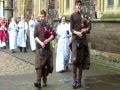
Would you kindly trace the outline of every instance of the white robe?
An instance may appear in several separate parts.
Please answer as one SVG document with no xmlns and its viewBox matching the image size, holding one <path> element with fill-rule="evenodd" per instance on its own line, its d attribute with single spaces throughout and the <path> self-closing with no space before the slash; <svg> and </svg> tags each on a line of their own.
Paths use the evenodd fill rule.
<svg viewBox="0 0 120 90">
<path fill-rule="evenodd" d="M 10 51 L 12 49 L 16 49 L 17 47 L 17 33 L 18 27 L 16 23 L 10 23 L 9 26 L 9 43 Z"/>
<path fill-rule="evenodd" d="M 26 22 L 20 21 L 18 24 L 18 31 L 17 42 L 17 46 L 22 47 L 26 47 L 27 33 L 28 28 L 28 24 Z"/>
<path fill-rule="evenodd" d="M 57 30 L 57 37 L 58 41 L 57 48 L 56 63 L 56 72 L 58 72 L 62 70 L 65 70 L 65 64 L 66 60 L 68 64 L 69 61 L 70 53 L 70 48 L 69 47 L 71 34 L 67 34 L 67 29 L 70 33 L 70 30 L 68 29 L 70 29 L 68 24 L 67 23 L 63 24 L 62 23 L 58 25 Z"/>
<path fill-rule="evenodd" d="M 68 26 L 71 37 L 69 39 L 71 44 L 72 38 L 72 33 L 70 29 L 70 24 L 69 22 Z M 70 54 L 69 61 L 70 65 L 72 63 L 71 59 L 72 55 L 72 51 L 70 49 Z"/>
<path fill-rule="evenodd" d="M 34 36 L 34 32 L 36 21 L 34 20 L 30 20 L 29 23 L 30 36 L 30 43 L 31 49 L 32 51 L 36 50 L 36 45 Z"/>
</svg>

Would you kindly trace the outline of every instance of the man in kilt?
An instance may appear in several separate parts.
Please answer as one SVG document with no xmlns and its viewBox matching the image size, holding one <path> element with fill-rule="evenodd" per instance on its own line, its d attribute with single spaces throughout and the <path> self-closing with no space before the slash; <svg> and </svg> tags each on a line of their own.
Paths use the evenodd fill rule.
<svg viewBox="0 0 120 90">
<path fill-rule="evenodd" d="M 35 67 L 37 79 L 35 83 L 34 82 L 35 87 L 41 88 L 41 78 L 43 81 L 43 86 L 47 86 L 47 77 L 49 73 L 52 73 L 53 69 L 53 58 L 52 51 L 50 47 L 50 41 L 54 39 L 55 35 L 54 31 L 51 29 L 50 28 L 48 24 L 46 22 L 46 13 L 43 9 L 40 13 L 40 22 L 37 23 L 35 27 L 34 34 L 34 35 L 36 42 L 36 46 L 37 48 L 35 54 Z"/>
<path fill-rule="evenodd" d="M 73 84 L 73 88 L 76 89 L 77 87 L 81 87 L 81 83 L 82 73 L 83 69 L 89 69 L 90 63 L 89 51 L 86 35 L 88 33 L 90 33 L 90 28 L 91 28 L 89 19 L 87 17 L 82 11 L 81 8 L 81 2 L 80 0 L 76 0 L 75 3 L 75 12 L 73 13 L 72 14 L 70 18 L 70 24 L 72 35 L 72 41 L 70 47 L 71 45 L 72 52 L 72 56 L 73 72 L 73 80 L 74 78 Z M 78 68 L 78 72 L 77 74 L 77 70 Z"/>
</svg>

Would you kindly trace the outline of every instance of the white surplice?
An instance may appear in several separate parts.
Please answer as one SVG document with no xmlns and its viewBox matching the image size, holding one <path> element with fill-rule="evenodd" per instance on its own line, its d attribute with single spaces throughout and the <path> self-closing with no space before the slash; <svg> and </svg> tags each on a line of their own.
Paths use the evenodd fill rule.
<svg viewBox="0 0 120 90">
<path fill-rule="evenodd" d="M 16 49 L 17 47 L 17 35 L 18 27 L 16 23 L 11 22 L 9 25 L 9 43 L 10 51 L 12 49 Z"/>
<path fill-rule="evenodd" d="M 34 35 L 35 24 L 38 23 L 34 20 L 30 20 L 29 23 L 30 36 L 30 43 L 31 49 L 32 51 L 36 50 L 36 45 Z"/>
<path fill-rule="evenodd" d="M 21 20 L 18 24 L 18 31 L 17 42 L 17 46 L 22 47 L 26 47 L 27 33 L 28 28 L 28 24 L 26 22 L 22 21 Z"/>
<path fill-rule="evenodd" d="M 70 52 L 70 48 L 69 47 L 71 34 L 70 33 L 70 28 L 69 24 L 65 23 L 66 24 L 60 23 L 57 28 L 57 32 L 56 30 L 57 34 L 57 37 L 58 41 L 57 48 L 56 63 L 56 72 L 58 72 L 62 70 L 65 70 L 65 63 L 67 60 L 67 64 L 69 62 Z M 67 34 L 67 31 L 69 31 L 69 34 Z"/>
</svg>

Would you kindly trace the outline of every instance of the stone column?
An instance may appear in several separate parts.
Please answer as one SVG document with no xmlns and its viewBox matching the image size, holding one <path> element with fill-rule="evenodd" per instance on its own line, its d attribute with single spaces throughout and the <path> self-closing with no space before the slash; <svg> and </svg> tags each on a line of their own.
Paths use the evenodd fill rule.
<svg viewBox="0 0 120 90">
<path fill-rule="evenodd" d="M 30 19 L 31 16 L 33 12 L 32 13 L 33 9 L 32 7 L 33 3 L 33 0 L 25 0 L 24 12 L 24 16 L 26 19 Z"/>
<path fill-rule="evenodd" d="M 5 16 L 3 14 L 3 1 L 0 1 L 0 17 L 1 17 Z"/>
<path fill-rule="evenodd" d="M 13 13 L 13 17 L 15 17 L 15 18 L 20 15 L 18 13 L 17 0 L 14 0 L 13 2 L 13 6 L 14 10 Z"/>
</svg>

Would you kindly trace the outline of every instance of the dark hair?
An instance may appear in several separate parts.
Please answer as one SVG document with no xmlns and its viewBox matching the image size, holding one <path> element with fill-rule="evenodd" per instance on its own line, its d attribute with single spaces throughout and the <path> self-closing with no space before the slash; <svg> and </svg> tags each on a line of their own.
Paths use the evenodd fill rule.
<svg viewBox="0 0 120 90">
<path fill-rule="evenodd" d="M 66 16 L 64 14 L 61 18 L 61 21 L 64 16 L 66 21 Z"/>
<path fill-rule="evenodd" d="M 45 10 L 41 10 L 40 13 L 41 14 L 43 14 L 46 18 L 46 11 Z"/>
<path fill-rule="evenodd" d="M 60 18 L 59 19 L 59 24 L 64 16 L 65 18 L 65 22 L 67 19 L 65 15 L 64 15 Z"/>
<path fill-rule="evenodd" d="M 81 0 L 75 0 L 75 5 L 78 3 L 80 3 L 81 6 L 82 4 Z"/>
</svg>

